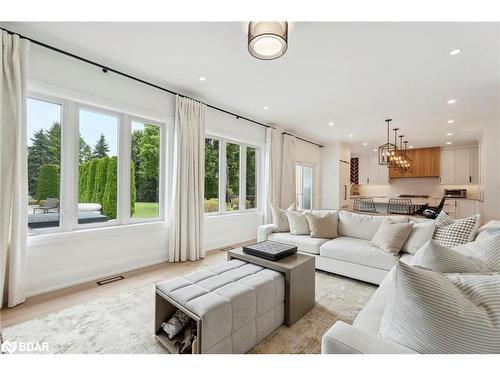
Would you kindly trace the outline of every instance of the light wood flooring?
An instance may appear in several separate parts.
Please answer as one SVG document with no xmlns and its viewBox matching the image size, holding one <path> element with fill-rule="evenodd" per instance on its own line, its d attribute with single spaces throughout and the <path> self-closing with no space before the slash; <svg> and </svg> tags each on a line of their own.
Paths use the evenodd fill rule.
<svg viewBox="0 0 500 375">
<path fill-rule="evenodd" d="M 83 303 L 98 298 L 115 294 L 128 289 L 158 282 L 180 275 L 204 264 L 211 264 L 221 262 L 226 260 L 226 253 L 220 249 L 215 249 L 207 252 L 206 258 L 202 260 L 194 262 L 170 263 L 163 263 L 120 274 L 125 277 L 123 280 L 117 281 L 106 285 L 98 286 L 95 281 L 88 282 L 59 290 L 28 298 L 24 303 L 9 309 L 5 308 L 0 310 L 0 315 L 1 327 L 18 324 L 41 316 L 50 313 L 57 312 L 69 307 Z M 255 240 L 242 243 L 230 245 L 235 248 L 244 244 L 256 242 Z"/>
</svg>

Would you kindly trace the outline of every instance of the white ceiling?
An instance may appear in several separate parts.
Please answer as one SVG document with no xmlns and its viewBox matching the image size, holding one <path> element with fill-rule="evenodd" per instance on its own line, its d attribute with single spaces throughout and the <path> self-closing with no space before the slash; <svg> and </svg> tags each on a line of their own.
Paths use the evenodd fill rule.
<svg viewBox="0 0 500 375">
<path fill-rule="evenodd" d="M 281 58 L 273 61 L 256 60 L 247 52 L 245 22 L 180 23 L 3 23 L 5 27 L 158 82 L 210 103 L 283 128 L 322 143 L 338 140 L 349 142 L 355 152 L 371 151 L 385 140 L 385 118 L 390 117 L 415 147 L 443 145 L 450 140 L 456 145 L 469 143 L 478 137 L 482 124 L 498 120 L 500 113 L 500 23 L 327 23 L 295 22 L 290 24 L 288 52 Z M 451 57 L 448 52 L 459 47 L 464 52 Z M 456 99 L 456 105 L 446 104 L 450 98 Z M 204 83 L 199 80 L 200 75 L 207 78 Z M 451 119 L 456 121 L 451 125 L 446 122 Z"/>
</svg>

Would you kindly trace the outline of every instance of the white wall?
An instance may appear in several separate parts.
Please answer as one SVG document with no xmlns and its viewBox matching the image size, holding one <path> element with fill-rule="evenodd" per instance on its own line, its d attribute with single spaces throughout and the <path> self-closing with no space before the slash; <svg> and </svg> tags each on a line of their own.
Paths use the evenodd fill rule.
<svg viewBox="0 0 500 375">
<path fill-rule="evenodd" d="M 339 142 L 335 142 L 324 146 L 321 150 L 321 167 L 320 196 L 320 209 L 338 209 L 340 205 L 340 186 L 339 182 L 340 170 L 341 143 Z"/>
</svg>

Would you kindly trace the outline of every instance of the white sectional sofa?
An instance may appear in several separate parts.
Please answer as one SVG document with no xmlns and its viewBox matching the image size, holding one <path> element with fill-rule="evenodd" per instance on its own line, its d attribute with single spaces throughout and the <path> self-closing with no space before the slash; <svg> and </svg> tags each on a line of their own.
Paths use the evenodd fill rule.
<svg viewBox="0 0 500 375">
<path fill-rule="evenodd" d="M 365 215 L 344 211 L 338 211 L 338 237 L 333 239 L 312 238 L 308 235 L 293 235 L 288 232 L 274 232 L 274 224 L 258 226 L 258 241 L 270 240 L 297 246 L 298 251 L 315 256 L 316 265 L 317 269 L 357 279 L 379 285 L 389 272 L 401 257 L 409 259 L 412 255 L 405 253 L 395 256 L 371 245 L 370 241 L 386 217 L 382 216 Z M 391 216 L 392 221 L 407 222 L 408 218 L 404 216 Z M 325 210 L 312 211 L 313 214 L 322 214 Z"/>
</svg>

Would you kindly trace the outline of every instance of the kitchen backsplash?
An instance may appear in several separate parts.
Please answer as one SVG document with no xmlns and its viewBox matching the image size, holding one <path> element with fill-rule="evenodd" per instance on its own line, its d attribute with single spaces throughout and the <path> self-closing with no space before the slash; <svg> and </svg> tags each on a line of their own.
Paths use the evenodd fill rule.
<svg viewBox="0 0 500 375">
<path fill-rule="evenodd" d="M 444 193 L 444 189 L 467 189 L 467 197 L 473 199 L 479 199 L 479 185 L 439 185 L 439 178 L 404 178 L 402 179 L 392 179 L 390 185 L 354 185 L 351 190 L 351 194 L 356 191 L 363 196 L 392 196 L 396 197 L 402 194 L 421 195 L 427 195 L 430 197 L 441 197 Z"/>
</svg>

